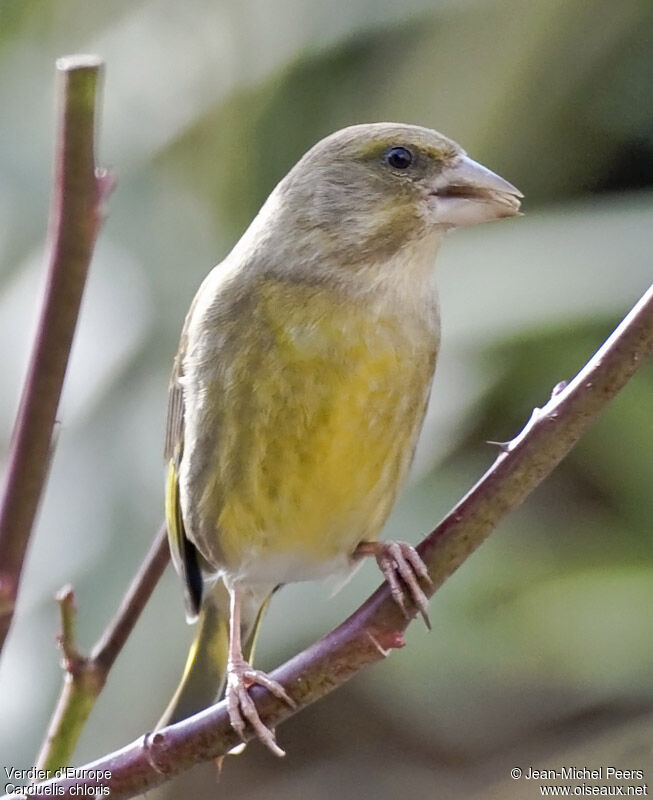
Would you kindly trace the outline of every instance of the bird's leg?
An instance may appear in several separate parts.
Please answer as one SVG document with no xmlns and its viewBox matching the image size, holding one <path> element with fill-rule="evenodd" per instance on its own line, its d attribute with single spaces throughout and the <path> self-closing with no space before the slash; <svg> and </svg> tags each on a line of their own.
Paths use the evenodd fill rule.
<svg viewBox="0 0 653 800">
<path fill-rule="evenodd" d="M 255 705 L 247 690 L 251 685 L 259 684 L 294 708 L 295 704 L 280 684 L 269 677 L 265 672 L 254 669 L 244 658 L 242 652 L 240 615 L 241 597 L 238 589 L 234 587 L 230 589 L 230 631 L 225 694 L 231 725 L 243 739 L 246 723 L 249 722 L 260 740 L 277 756 L 284 756 L 285 752 L 276 743 L 274 731 L 266 726 L 261 720 Z"/>
<path fill-rule="evenodd" d="M 427 611 L 428 599 L 419 584 L 419 578 L 425 580 L 428 584 L 432 583 L 426 566 L 414 547 L 404 542 L 385 541 L 364 541 L 359 544 L 353 553 L 355 559 L 366 556 L 374 556 L 378 565 L 389 584 L 392 596 L 406 617 L 408 617 L 405 602 L 405 591 L 402 581 L 408 589 L 408 593 L 418 609 L 426 625 L 430 630 L 431 626 Z"/>
</svg>

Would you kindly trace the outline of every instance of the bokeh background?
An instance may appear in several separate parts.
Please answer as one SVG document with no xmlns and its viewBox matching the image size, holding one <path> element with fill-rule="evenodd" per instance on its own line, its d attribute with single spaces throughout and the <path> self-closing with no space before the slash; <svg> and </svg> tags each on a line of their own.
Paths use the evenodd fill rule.
<svg viewBox="0 0 653 800">
<path fill-rule="evenodd" d="M 71 581 L 79 603 L 79 641 L 89 647 L 113 612 L 162 517 L 161 453 L 168 375 L 184 313 L 203 275 L 228 251 L 277 180 L 313 142 L 344 124 L 378 120 L 415 122 L 440 129 L 525 192 L 524 218 L 453 234 L 439 257 L 444 339 L 434 396 L 411 481 L 387 527 L 386 535 L 418 541 L 492 462 L 496 451 L 485 441 L 510 439 L 558 381 L 572 377 L 651 282 L 653 242 L 653 4 L 648 0 L 221 0 L 111 0 L 0 0 L 0 446 L 6 453 L 43 281 L 44 235 L 51 181 L 54 59 L 72 52 L 98 52 L 107 62 L 98 157 L 119 177 L 94 261 L 60 415 L 56 453 L 28 562 L 17 616 L 0 670 L 0 766 L 31 765 L 60 685 L 54 591 Z M 279 739 L 289 756 L 280 763 L 256 744 L 228 762 L 218 783 L 212 766 L 199 767 L 151 797 L 310 798 L 520 798 L 540 796 L 534 785 L 509 779 L 510 767 L 612 766 L 644 769 L 653 783 L 653 372 L 649 364 L 637 375 L 563 464 L 443 587 L 432 604 L 433 633 L 415 624 L 407 634 L 408 647 L 280 728 Z M 190 641 L 177 580 L 169 569 L 111 675 L 75 754 L 78 765 L 122 745 L 152 726 L 174 688 Z M 334 599 L 323 585 L 289 586 L 274 599 L 258 650 L 261 667 L 272 668 L 338 622 L 379 582 L 370 564 Z"/>
</svg>

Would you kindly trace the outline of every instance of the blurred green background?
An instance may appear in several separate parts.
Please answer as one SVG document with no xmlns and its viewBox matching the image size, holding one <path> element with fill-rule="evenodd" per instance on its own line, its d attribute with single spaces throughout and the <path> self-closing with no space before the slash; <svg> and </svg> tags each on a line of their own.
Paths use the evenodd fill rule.
<svg viewBox="0 0 653 800">
<path fill-rule="evenodd" d="M 432 125 L 461 143 L 477 159 L 516 184 L 526 195 L 524 218 L 452 234 L 439 257 L 444 342 L 433 397 L 411 481 L 386 529 L 386 535 L 418 541 L 490 464 L 496 452 L 486 441 L 510 439 L 558 381 L 572 377 L 651 282 L 653 242 L 653 4 L 648 0 L 276 0 L 112 0 L 0 0 L 0 336 L 4 382 L 0 398 L 0 441 L 6 453 L 43 280 L 43 248 L 51 180 L 54 59 L 71 52 L 95 52 L 107 61 L 98 159 L 115 171 L 119 180 L 97 248 L 63 401 L 54 463 L 27 565 L 17 616 L 0 670 L 0 766 L 30 766 L 59 688 L 55 591 L 67 581 L 77 589 L 80 643 L 90 646 L 116 607 L 162 516 L 162 443 L 168 375 L 185 311 L 202 277 L 230 248 L 275 183 L 313 142 L 345 124 L 381 119 Z M 563 464 L 449 581 L 432 602 L 433 633 L 413 625 L 407 647 L 278 730 L 287 758 L 280 763 L 256 744 L 227 763 L 218 784 L 211 765 L 199 767 L 151 797 L 312 798 L 518 798 L 539 796 L 535 786 L 509 779 L 510 767 L 606 766 L 644 769 L 653 783 L 653 534 L 653 372 L 649 364 L 633 380 Z M 191 634 L 184 621 L 180 587 L 169 569 L 110 677 L 75 754 L 78 765 L 122 745 L 153 726 L 177 682 Z M 334 599 L 322 585 L 292 585 L 276 596 L 258 650 L 261 667 L 272 668 L 338 622 L 380 581 L 369 564 Z"/>
</svg>

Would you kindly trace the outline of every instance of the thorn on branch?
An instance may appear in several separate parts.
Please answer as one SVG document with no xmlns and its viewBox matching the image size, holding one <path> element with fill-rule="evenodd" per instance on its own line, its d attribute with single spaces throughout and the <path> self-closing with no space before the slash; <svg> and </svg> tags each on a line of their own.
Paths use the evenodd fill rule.
<svg viewBox="0 0 653 800">
<path fill-rule="evenodd" d="M 105 204 L 109 197 L 115 189 L 117 182 L 117 178 L 114 172 L 104 167 L 97 167 L 95 170 L 95 178 L 98 195 L 97 202 L 99 214 L 102 219 L 106 216 Z"/>
<path fill-rule="evenodd" d="M 510 447 L 511 443 L 510 441 L 505 441 L 503 442 L 491 440 L 486 440 L 486 444 L 497 447 L 502 452 L 506 453 L 510 451 Z"/>
<path fill-rule="evenodd" d="M 381 655 L 384 658 L 388 657 L 390 650 L 382 647 L 378 640 L 367 630 L 367 635 L 370 640 L 376 649 Z"/>
<path fill-rule="evenodd" d="M 376 649 L 384 658 L 388 656 L 393 649 L 400 649 L 406 645 L 402 630 L 384 630 L 376 633 L 376 635 L 367 630 L 366 634 Z"/>
</svg>

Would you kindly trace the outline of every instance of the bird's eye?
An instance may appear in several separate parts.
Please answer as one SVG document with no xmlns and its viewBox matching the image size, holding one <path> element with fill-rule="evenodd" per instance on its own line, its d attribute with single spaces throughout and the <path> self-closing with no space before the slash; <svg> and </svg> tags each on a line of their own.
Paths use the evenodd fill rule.
<svg viewBox="0 0 653 800">
<path fill-rule="evenodd" d="M 390 148 L 386 153 L 385 158 L 388 165 L 394 169 L 403 170 L 407 169 L 413 161 L 413 154 L 407 148 L 400 146 L 396 146 Z"/>
</svg>

